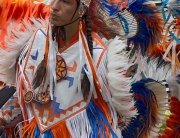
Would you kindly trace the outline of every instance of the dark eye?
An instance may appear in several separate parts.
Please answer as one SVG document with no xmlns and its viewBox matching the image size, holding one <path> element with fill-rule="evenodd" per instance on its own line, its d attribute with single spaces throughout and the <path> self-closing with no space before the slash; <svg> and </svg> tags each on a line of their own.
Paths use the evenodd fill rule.
<svg viewBox="0 0 180 138">
<path fill-rule="evenodd" d="M 66 0 L 62 0 L 64 4 L 65 3 L 67 4 L 70 3 Z"/>
</svg>

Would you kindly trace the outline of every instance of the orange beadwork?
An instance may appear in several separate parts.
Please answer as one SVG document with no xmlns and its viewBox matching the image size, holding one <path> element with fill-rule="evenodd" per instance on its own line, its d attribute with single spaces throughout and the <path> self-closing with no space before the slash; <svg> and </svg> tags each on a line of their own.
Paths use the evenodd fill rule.
<svg viewBox="0 0 180 138">
<path fill-rule="evenodd" d="M 44 104 L 50 101 L 50 93 L 49 86 L 46 90 L 46 92 L 42 92 L 37 95 L 37 101 L 41 103 L 42 104 Z"/>
<path fill-rule="evenodd" d="M 67 69 L 65 61 L 61 56 L 57 55 L 56 68 L 56 78 L 57 82 L 58 82 L 65 78 L 67 74 Z"/>
<path fill-rule="evenodd" d="M 34 96 L 33 92 L 32 91 L 28 91 L 28 93 L 27 91 L 24 97 L 26 98 L 24 98 L 26 103 L 30 103 L 32 100 Z"/>
</svg>

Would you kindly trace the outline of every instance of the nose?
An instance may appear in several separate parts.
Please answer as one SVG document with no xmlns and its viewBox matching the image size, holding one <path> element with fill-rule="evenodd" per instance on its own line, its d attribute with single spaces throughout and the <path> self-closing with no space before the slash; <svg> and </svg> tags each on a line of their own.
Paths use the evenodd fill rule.
<svg viewBox="0 0 180 138">
<path fill-rule="evenodd" d="M 51 9 L 54 11 L 58 11 L 59 9 L 60 4 L 57 2 L 60 0 L 52 0 L 51 3 Z"/>
</svg>

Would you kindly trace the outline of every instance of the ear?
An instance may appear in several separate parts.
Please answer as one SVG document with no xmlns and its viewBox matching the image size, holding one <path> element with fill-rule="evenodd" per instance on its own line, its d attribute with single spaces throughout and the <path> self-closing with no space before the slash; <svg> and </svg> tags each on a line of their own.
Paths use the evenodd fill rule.
<svg viewBox="0 0 180 138">
<path fill-rule="evenodd" d="M 87 7 L 83 4 L 81 3 L 79 7 L 79 15 L 82 16 L 86 13 L 87 9 Z"/>
<path fill-rule="evenodd" d="M 85 14 L 88 8 L 85 6 L 83 6 L 84 10 L 83 15 Z"/>
</svg>

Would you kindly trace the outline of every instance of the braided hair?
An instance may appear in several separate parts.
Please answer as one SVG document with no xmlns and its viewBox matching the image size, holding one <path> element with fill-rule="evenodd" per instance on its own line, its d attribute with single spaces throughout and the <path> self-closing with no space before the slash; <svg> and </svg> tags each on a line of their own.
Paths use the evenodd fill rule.
<svg viewBox="0 0 180 138">
<path fill-rule="evenodd" d="M 91 55 L 92 59 L 93 57 L 93 44 L 91 32 L 92 32 L 91 27 L 91 22 L 90 17 L 88 13 L 88 10 L 87 10 L 83 17 L 85 20 L 86 26 L 87 36 L 87 40 L 89 51 Z M 82 81 L 82 90 L 83 96 L 86 100 L 87 99 L 89 94 L 90 88 L 90 83 L 88 78 L 86 74 L 85 74 Z"/>
<path fill-rule="evenodd" d="M 91 22 L 90 17 L 88 13 L 88 9 L 84 15 L 83 16 L 84 21 L 85 19 L 86 26 L 87 36 L 87 40 L 89 51 L 90 52 L 92 59 L 93 57 L 93 45 L 91 31 L 92 31 L 91 28 Z M 33 80 L 33 88 L 35 89 L 40 86 L 45 75 L 46 69 L 44 62 L 44 61 L 43 59 L 38 67 Z M 87 99 L 89 94 L 90 88 L 90 83 L 88 78 L 86 74 L 85 74 L 82 81 L 82 87 L 81 87 L 83 95 L 84 98 Z M 77 8 L 79 7 L 80 3 L 80 1 L 77 1 Z M 53 39 L 56 34 L 55 32 L 54 34 L 51 35 L 53 35 Z M 39 73 L 40 72 L 42 73 Z"/>
</svg>

